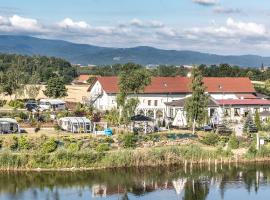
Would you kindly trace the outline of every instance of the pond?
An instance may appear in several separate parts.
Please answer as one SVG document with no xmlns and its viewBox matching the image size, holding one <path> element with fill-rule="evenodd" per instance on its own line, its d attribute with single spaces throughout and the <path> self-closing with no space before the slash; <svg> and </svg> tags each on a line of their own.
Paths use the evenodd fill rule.
<svg viewBox="0 0 270 200">
<path fill-rule="evenodd" d="M 207 166 L 188 167 L 184 169 L 181 167 L 159 168 L 129 169 L 105 170 L 82 172 L 0 172 L 0 200 L 89 200 L 94 199 L 123 200 L 131 199 L 148 200 L 173 200 L 202 200 L 206 199 L 214 200 L 221 199 L 230 200 L 239 198 L 247 200 L 262 199 L 267 199 L 270 195 L 270 168 L 268 163 L 257 165 L 251 164 L 245 165 Z"/>
</svg>

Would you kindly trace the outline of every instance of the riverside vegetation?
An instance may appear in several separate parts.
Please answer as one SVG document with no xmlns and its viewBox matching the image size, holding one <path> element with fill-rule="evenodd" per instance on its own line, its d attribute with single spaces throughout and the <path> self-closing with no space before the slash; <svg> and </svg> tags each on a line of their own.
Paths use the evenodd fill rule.
<svg viewBox="0 0 270 200">
<path fill-rule="evenodd" d="M 142 148 L 141 145 L 146 142 L 163 141 L 168 142 L 176 139 L 184 134 L 167 134 L 135 135 L 127 133 L 123 133 L 113 137 L 94 137 L 86 134 L 70 135 L 2 135 L 0 138 L 0 144 L 1 148 L 0 155 L 0 168 L 3 170 L 31 170 L 36 169 L 53 170 L 88 169 L 105 168 L 128 167 L 157 166 L 167 166 L 175 164 L 187 164 L 223 162 L 250 161 L 258 159 L 266 159 L 270 158 L 270 146 L 266 146 L 257 151 L 253 140 L 241 140 L 234 136 L 228 137 L 221 137 L 211 133 L 204 134 L 198 138 L 194 137 L 187 139 L 178 139 L 188 141 L 183 145 L 169 145 L 146 147 Z M 237 158 L 232 150 L 241 147 L 245 147 L 250 146 L 246 153 Z M 228 148 L 224 147 L 228 144 Z"/>
</svg>

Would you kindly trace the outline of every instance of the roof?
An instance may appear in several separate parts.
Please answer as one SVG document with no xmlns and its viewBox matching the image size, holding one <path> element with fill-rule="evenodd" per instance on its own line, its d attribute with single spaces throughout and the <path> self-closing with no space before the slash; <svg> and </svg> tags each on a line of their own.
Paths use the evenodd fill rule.
<svg viewBox="0 0 270 200">
<path fill-rule="evenodd" d="M 65 104 L 65 101 L 64 101 L 60 99 L 41 99 L 40 102 L 48 102 L 53 105 L 61 104 Z"/>
<path fill-rule="evenodd" d="M 87 82 L 87 81 L 90 77 L 90 75 L 87 75 L 83 74 L 79 76 L 76 80 L 78 82 Z"/>
<path fill-rule="evenodd" d="M 174 107 L 178 107 L 180 108 L 184 107 L 186 98 L 182 99 L 181 99 L 166 103 L 164 103 L 168 106 Z M 215 99 L 210 98 L 208 103 L 208 107 L 218 107 L 219 104 L 214 100 Z"/>
<path fill-rule="evenodd" d="M 269 99 L 270 97 L 264 94 L 258 93 L 256 93 L 257 98 L 265 99 Z"/>
<path fill-rule="evenodd" d="M 62 117 L 64 118 L 60 118 L 59 121 L 69 121 L 73 123 L 90 123 L 90 120 L 85 117 Z"/>
<path fill-rule="evenodd" d="M 217 100 L 217 102 L 221 105 L 269 105 L 270 107 L 270 102 L 269 100 L 259 99 L 228 99 L 226 100 Z"/>
<path fill-rule="evenodd" d="M 0 124 L 2 122 L 13 123 L 17 124 L 17 121 L 15 119 L 9 118 L 0 118 Z"/>
<path fill-rule="evenodd" d="M 240 99 L 257 99 L 258 97 L 253 94 L 237 94 L 236 96 Z"/>
<path fill-rule="evenodd" d="M 269 117 L 270 115 L 270 111 L 262 111 L 259 115 L 262 117 Z"/>
<path fill-rule="evenodd" d="M 204 80 L 207 92 L 212 93 L 255 93 L 255 90 L 249 78 L 233 78 L 229 77 L 225 78 L 219 78 L 206 77 Z M 163 93 L 161 94 L 172 93 L 189 93 L 191 92 L 189 88 L 190 82 L 191 84 L 191 79 L 186 77 L 182 77 L 176 76 L 178 77 L 152 77 L 151 84 L 145 87 L 144 93 L 150 94 Z M 96 81 L 100 83 L 105 92 L 109 93 L 114 94 L 119 92 L 118 81 L 118 77 L 114 76 L 109 77 L 97 77 Z M 91 90 L 92 85 L 88 90 Z"/>
</svg>

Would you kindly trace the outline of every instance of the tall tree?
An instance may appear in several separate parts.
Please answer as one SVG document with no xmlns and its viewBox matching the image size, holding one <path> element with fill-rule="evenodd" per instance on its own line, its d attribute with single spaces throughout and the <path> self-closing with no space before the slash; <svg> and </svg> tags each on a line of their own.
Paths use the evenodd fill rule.
<svg viewBox="0 0 270 200">
<path fill-rule="evenodd" d="M 193 129 L 193 133 L 195 133 L 195 128 L 197 124 L 201 125 L 206 121 L 207 117 L 207 107 L 209 99 L 209 97 L 205 92 L 205 86 L 203 82 L 203 77 L 201 72 L 198 68 L 194 67 L 193 66 L 191 80 L 192 82 L 190 86 L 192 93 L 190 97 L 189 96 L 185 102 L 185 106 L 184 107 L 186 115 L 187 120 L 189 124 L 194 124 L 192 125 Z"/>
<path fill-rule="evenodd" d="M 138 93 L 143 91 L 145 87 L 146 86 L 151 83 L 151 78 L 149 74 L 145 68 L 144 70 L 141 66 L 129 63 L 123 66 L 123 72 L 120 73 L 119 80 L 119 84 L 120 92 L 117 96 L 117 103 L 120 108 L 120 117 L 119 122 L 121 119 L 123 123 L 127 123 L 129 118 L 133 115 L 134 115 L 139 102 L 137 95 Z M 128 95 L 132 95 L 136 97 L 135 98 L 131 96 L 129 99 L 127 99 Z"/>
<path fill-rule="evenodd" d="M 46 86 L 46 90 L 42 92 L 48 97 L 59 98 L 67 96 L 67 88 L 65 87 L 65 83 L 63 77 L 54 77 L 49 79 L 47 84 Z"/>
<path fill-rule="evenodd" d="M 256 110 L 255 115 L 255 124 L 259 132 L 261 129 L 262 129 L 260 117 L 258 110 Z"/>
</svg>

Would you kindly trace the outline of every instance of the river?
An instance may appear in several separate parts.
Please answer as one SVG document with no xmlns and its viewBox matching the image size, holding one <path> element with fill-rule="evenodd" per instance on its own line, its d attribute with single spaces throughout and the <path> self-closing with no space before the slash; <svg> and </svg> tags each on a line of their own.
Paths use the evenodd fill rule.
<svg viewBox="0 0 270 200">
<path fill-rule="evenodd" d="M 216 200 L 220 199 L 229 200 L 237 199 L 250 200 L 261 200 L 270 198 L 270 169 L 269 164 L 261 164 L 259 165 L 250 164 L 246 165 L 232 165 L 220 166 L 222 165 L 207 167 L 199 166 L 191 168 L 189 167 L 185 168 L 181 167 L 133 169 L 104 170 L 81 172 L 0 172 L 0 200 L 89 200 L 94 199 L 123 200 L 131 199 L 148 200 L 183 200 Z"/>
</svg>

